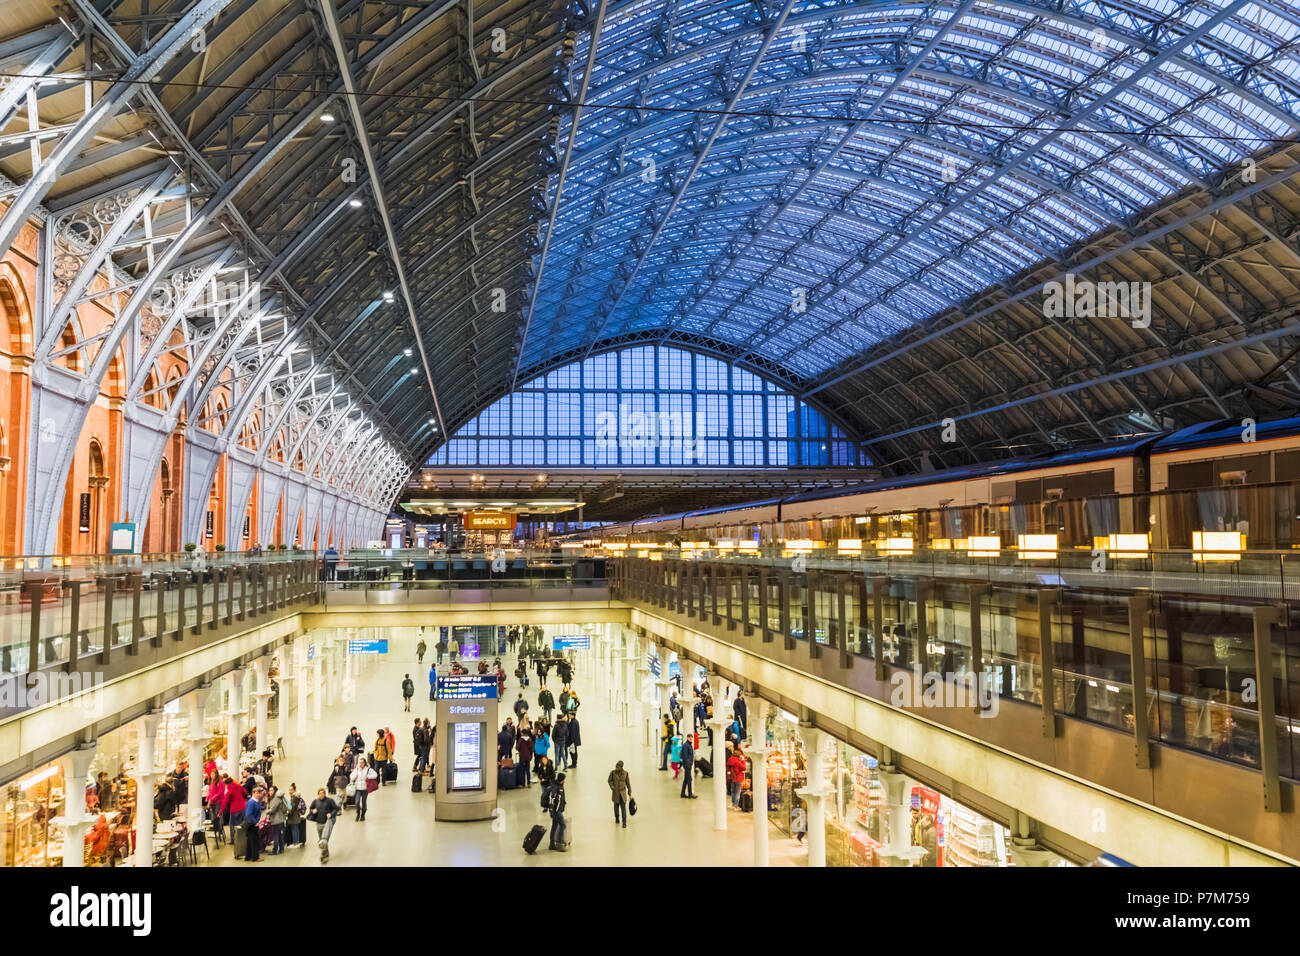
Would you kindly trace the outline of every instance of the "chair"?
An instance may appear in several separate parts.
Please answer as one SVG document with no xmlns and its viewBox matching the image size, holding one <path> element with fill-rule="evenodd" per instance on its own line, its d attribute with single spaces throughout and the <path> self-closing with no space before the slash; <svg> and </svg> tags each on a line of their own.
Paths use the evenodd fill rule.
<svg viewBox="0 0 1300 956">
<path fill-rule="evenodd" d="M 210 852 L 206 838 L 206 833 L 203 829 L 193 832 L 189 841 L 189 853 L 192 861 L 196 866 L 197 862 L 197 852 L 196 847 L 201 845 L 204 849 L 206 858 L 210 863 Z"/>
</svg>

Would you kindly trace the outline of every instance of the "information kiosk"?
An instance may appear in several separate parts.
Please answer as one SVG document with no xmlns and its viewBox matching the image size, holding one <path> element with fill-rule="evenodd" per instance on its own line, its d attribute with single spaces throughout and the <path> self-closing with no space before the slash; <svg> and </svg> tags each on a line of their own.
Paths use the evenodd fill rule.
<svg viewBox="0 0 1300 956">
<path fill-rule="evenodd" d="M 497 803 L 496 739 L 498 706 L 496 678 L 476 675 L 440 676 L 436 680 L 436 706 L 438 753 L 436 760 L 438 786 L 435 802 L 435 820 L 478 820 L 492 818 Z"/>
</svg>

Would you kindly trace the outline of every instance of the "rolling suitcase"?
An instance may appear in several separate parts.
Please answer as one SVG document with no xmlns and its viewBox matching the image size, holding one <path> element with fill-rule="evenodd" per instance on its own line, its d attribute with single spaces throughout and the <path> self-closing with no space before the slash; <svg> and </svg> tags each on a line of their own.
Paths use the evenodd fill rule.
<svg viewBox="0 0 1300 956">
<path fill-rule="evenodd" d="M 739 805 L 742 812 L 753 812 L 753 796 L 751 792 L 746 791 L 741 793 Z"/>
<path fill-rule="evenodd" d="M 499 767 L 498 790 L 509 790 L 514 789 L 516 785 L 515 778 L 515 769 L 512 767 L 504 767 Z"/>
<path fill-rule="evenodd" d="M 695 761 L 695 766 L 699 773 L 705 777 L 713 777 L 713 770 L 711 761 L 706 758 L 701 757 L 697 757 Z"/>
<path fill-rule="evenodd" d="M 244 859 L 247 855 L 247 830 L 242 824 L 235 827 L 234 834 L 233 852 L 236 859 Z"/>
<path fill-rule="evenodd" d="M 394 761 L 389 761 L 384 765 L 383 780 L 384 783 L 397 781 L 398 776 L 398 764 Z"/>
<path fill-rule="evenodd" d="M 411 791 L 414 793 L 422 792 L 422 785 L 423 777 L 420 773 L 415 773 L 412 778 Z"/>
<path fill-rule="evenodd" d="M 532 854 L 536 851 L 547 831 L 545 827 L 539 824 L 534 826 L 530 829 L 523 842 L 523 848 L 526 853 Z"/>
</svg>

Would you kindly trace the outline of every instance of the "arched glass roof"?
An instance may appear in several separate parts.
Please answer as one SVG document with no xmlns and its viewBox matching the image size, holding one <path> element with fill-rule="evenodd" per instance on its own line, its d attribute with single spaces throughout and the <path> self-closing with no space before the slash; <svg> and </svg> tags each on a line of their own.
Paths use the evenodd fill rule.
<svg viewBox="0 0 1300 956">
<path fill-rule="evenodd" d="M 426 462 L 430 466 L 676 466 L 721 467 L 852 466 L 870 464 L 857 446 L 819 410 L 751 372 L 708 356 L 673 348 L 641 346 L 597 355 L 549 372 L 494 403 L 461 429 Z"/>
<path fill-rule="evenodd" d="M 643 0 L 608 6 L 601 30 L 580 37 L 571 86 L 586 89 L 523 349 L 522 368 L 624 340 L 705 341 L 799 379 L 811 379 L 881 341 L 1109 227 L 1127 228 L 1145 208 L 1189 186 L 1203 185 L 1298 129 L 1300 9 L 1292 2 L 1129 0 L 1122 2 L 949 0 L 935 4 L 787 2 L 769 5 Z M 557 141 L 565 145 L 572 125 L 566 116 Z"/>
</svg>

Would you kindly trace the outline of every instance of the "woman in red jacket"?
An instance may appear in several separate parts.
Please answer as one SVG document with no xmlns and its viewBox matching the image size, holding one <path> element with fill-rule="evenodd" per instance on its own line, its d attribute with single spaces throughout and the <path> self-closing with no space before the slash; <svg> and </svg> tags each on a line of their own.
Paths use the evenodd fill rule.
<svg viewBox="0 0 1300 956">
<path fill-rule="evenodd" d="M 207 808 L 209 819 L 215 828 L 221 827 L 223 823 L 225 788 L 224 782 L 219 774 L 213 773 L 208 779 L 208 785 L 206 793 Z"/>
<path fill-rule="evenodd" d="M 737 751 L 732 749 L 726 761 L 726 778 L 730 788 L 732 804 L 738 807 L 747 769 L 745 758 Z"/>
<path fill-rule="evenodd" d="M 230 841 L 233 847 L 235 838 L 235 830 L 243 825 L 246 796 L 243 787 L 235 781 L 227 774 L 223 779 L 225 787 L 225 803 L 224 807 L 226 820 L 231 832 Z"/>
</svg>

